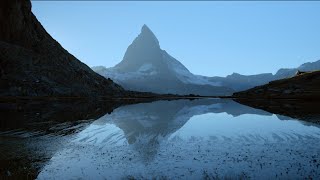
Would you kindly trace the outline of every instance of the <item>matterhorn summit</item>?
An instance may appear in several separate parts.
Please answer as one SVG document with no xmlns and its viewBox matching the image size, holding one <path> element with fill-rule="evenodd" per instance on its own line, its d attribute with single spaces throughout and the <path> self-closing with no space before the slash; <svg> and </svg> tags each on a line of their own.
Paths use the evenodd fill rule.
<svg viewBox="0 0 320 180">
<path fill-rule="evenodd" d="M 160 48 L 160 44 L 155 35 L 147 25 L 143 25 L 140 33 L 127 48 L 122 61 L 112 68 L 96 67 L 92 67 L 96 72 L 103 76 L 110 78 L 121 85 L 125 88 L 131 90 L 159 93 L 167 93 L 184 95 L 188 94 L 209 95 L 230 95 L 233 90 L 222 86 L 219 82 L 215 82 L 209 81 L 207 77 L 192 74 L 184 65 Z"/>
</svg>

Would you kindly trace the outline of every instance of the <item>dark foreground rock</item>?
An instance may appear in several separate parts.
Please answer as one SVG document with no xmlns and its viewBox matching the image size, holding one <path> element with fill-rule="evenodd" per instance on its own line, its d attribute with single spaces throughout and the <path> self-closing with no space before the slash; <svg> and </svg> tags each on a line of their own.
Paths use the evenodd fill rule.
<svg viewBox="0 0 320 180">
<path fill-rule="evenodd" d="M 2 0 L 0 3 L 0 96 L 122 96 L 126 94 L 125 90 L 111 80 L 106 79 L 92 71 L 89 67 L 81 62 L 67 51 L 56 41 L 49 35 L 31 11 L 31 4 L 30 0 Z"/>
<path fill-rule="evenodd" d="M 320 71 L 312 71 L 314 72 L 309 72 L 289 78 L 284 79 L 271 82 L 265 85 L 259 86 L 245 91 L 234 93 L 233 96 L 235 98 L 261 99 L 316 99 L 320 100 Z"/>
</svg>

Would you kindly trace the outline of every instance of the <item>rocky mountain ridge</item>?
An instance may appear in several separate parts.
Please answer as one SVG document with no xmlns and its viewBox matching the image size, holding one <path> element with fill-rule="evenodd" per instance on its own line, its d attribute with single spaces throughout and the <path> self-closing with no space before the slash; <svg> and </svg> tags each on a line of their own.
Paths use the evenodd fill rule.
<svg viewBox="0 0 320 180">
<path fill-rule="evenodd" d="M 152 92 L 159 93 L 187 94 L 210 95 L 231 95 L 231 93 L 245 90 L 268 83 L 275 80 L 286 78 L 293 77 L 298 70 L 305 71 L 309 71 L 320 70 L 320 60 L 310 63 L 306 63 L 296 68 L 287 68 L 279 69 L 276 74 L 269 73 L 265 73 L 253 75 L 243 75 L 236 73 L 234 73 L 225 77 L 208 77 L 199 75 L 195 75 L 188 70 L 183 64 L 173 57 L 169 55 L 166 51 L 161 49 L 158 40 L 151 30 L 145 25 L 143 25 L 141 32 L 128 48 L 124 56 L 123 60 L 114 67 L 108 68 L 101 66 L 91 67 L 94 71 L 107 78 L 110 78 L 127 89 L 131 90 Z"/>
<path fill-rule="evenodd" d="M 183 95 L 187 94 L 210 95 L 229 95 L 234 91 L 230 88 L 221 86 L 220 83 L 215 82 L 211 82 L 205 77 L 192 74 L 184 65 L 170 55 L 164 50 L 161 49 L 158 40 L 151 30 L 145 25 L 142 26 L 141 32 L 127 49 L 124 56 L 123 60 L 115 66 L 111 68 L 100 67 L 92 67 L 93 70 L 107 78 L 110 78 L 125 88 L 131 90 L 167 94 L 166 93 Z"/>
<path fill-rule="evenodd" d="M 260 99 L 316 99 L 320 99 L 320 71 L 314 71 L 310 72 L 307 72 L 300 75 L 297 75 L 293 77 L 269 82 L 269 83 L 264 85 L 255 87 L 251 89 L 245 91 L 234 93 L 233 97 L 239 98 Z"/>
<path fill-rule="evenodd" d="M 0 96 L 91 96 L 122 96 L 128 93 L 122 87 L 114 83 L 112 80 L 104 78 L 93 71 L 86 65 L 69 53 L 56 41 L 44 29 L 31 10 L 32 6 L 30 0 L 4 0 L 0 2 L 0 65 L 1 69 L 0 76 Z"/>
</svg>

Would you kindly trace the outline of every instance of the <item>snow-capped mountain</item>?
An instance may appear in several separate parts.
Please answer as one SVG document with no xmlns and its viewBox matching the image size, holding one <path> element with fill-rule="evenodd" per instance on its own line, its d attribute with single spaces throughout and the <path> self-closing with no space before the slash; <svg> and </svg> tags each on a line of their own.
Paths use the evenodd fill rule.
<svg viewBox="0 0 320 180">
<path fill-rule="evenodd" d="M 234 73 L 225 77 L 210 77 L 195 75 L 188 70 L 184 65 L 160 48 L 159 41 L 150 29 L 145 25 L 141 28 L 141 32 L 128 48 L 122 61 L 112 68 L 107 68 L 100 66 L 92 67 L 93 70 L 103 76 L 111 79 L 125 88 L 130 90 L 143 91 L 148 91 L 158 93 L 190 94 L 209 95 L 229 95 L 235 91 L 242 91 L 276 80 L 294 76 L 297 70 L 304 71 L 309 71 L 320 70 L 320 60 L 310 63 L 311 62 L 305 63 L 296 68 L 286 69 L 279 69 L 276 74 L 269 73 L 265 73 L 253 75 L 243 75 L 236 73 Z"/>
<path fill-rule="evenodd" d="M 148 91 L 158 93 L 188 94 L 211 95 L 230 95 L 233 91 L 231 88 L 223 87 L 219 81 L 211 81 L 206 77 L 192 74 L 186 67 L 177 60 L 171 56 L 164 50 L 161 49 L 158 40 L 150 29 L 144 24 L 140 33 L 128 48 L 121 62 L 112 68 L 107 68 L 100 66 L 91 68 L 96 72 L 103 76 L 113 80 L 127 89 L 141 91 Z"/>
</svg>

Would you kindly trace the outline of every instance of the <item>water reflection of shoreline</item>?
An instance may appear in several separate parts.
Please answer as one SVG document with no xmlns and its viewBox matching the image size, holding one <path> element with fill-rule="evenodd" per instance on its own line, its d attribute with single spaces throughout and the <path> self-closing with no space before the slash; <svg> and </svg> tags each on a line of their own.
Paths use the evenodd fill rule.
<svg viewBox="0 0 320 180">
<path fill-rule="evenodd" d="M 204 173 L 209 176 L 215 177 L 215 172 L 218 177 L 224 178 L 228 174 L 233 173 L 233 177 L 256 177 L 260 174 L 264 177 L 279 177 L 289 167 L 296 170 L 299 168 L 303 171 L 291 171 L 281 177 L 287 178 L 294 177 L 304 177 L 307 173 L 314 177 L 318 175 L 315 171 L 316 164 L 310 164 L 313 157 L 320 157 L 319 148 L 314 146 L 320 137 L 320 132 L 318 128 L 313 126 L 306 126 L 297 120 L 281 121 L 278 116 L 259 110 L 244 106 L 229 100 L 211 99 L 192 101 L 181 100 L 177 101 L 160 101 L 151 103 L 130 105 L 121 107 L 95 121 L 82 131 L 77 134 L 73 140 L 56 154 L 38 177 L 44 179 L 51 176 L 93 178 L 97 177 L 116 178 L 150 178 L 154 177 L 181 178 L 186 175 L 195 178 L 201 178 Z M 84 174 L 78 174 L 79 169 L 84 169 Z M 302 162 L 300 168 L 296 162 Z M 286 155 L 291 153 L 291 157 Z"/>
<path fill-rule="evenodd" d="M 14 146 L 8 151 L 16 152 L 20 159 L 27 158 L 41 159 L 44 163 L 51 158 L 50 163 L 59 164 L 55 158 L 72 158 L 76 152 L 80 155 L 84 152 L 88 154 L 88 160 L 98 158 L 114 158 L 106 160 L 116 164 L 122 160 L 120 156 L 128 160 L 120 163 L 140 162 L 142 166 L 147 166 L 156 161 L 164 154 L 173 156 L 177 149 L 186 150 L 184 142 L 195 145 L 210 144 L 215 147 L 215 143 L 227 148 L 227 143 L 241 146 L 241 142 L 255 143 L 262 142 L 272 145 L 273 141 L 265 141 L 265 135 L 253 134 L 238 137 L 228 136 L 226 131 L 221 131 L 220 135 L 216 134 L 222 129 L 229 126 L 234 128 L 248 126 L 240 131 L 250 130 L 250 127 L 254 127 L 254 122 L 243 120 L 244 116 L 250 119 L 261 119 L 270 127 L 270 121 L 277 123 L 281 120 L 293 119 L 286 116 L 274 115 L 265 111 L 253 108 L 225 99 L 201 99 L 194 100 L 159 101 L 121 106 L 117 108 L 121 104 L 101 102 L 93 102 L 89 103 L 85 101 L 58 103 L 19 104 L 28 109 L 20 108 L 9 106 L 9 111 L 1 111 L 1 113 L 13 119 L 12 123 L 8 120 L 2 128 L 18 128 L 27 126 L 24 130 L 1 132 L 0 136 L 11 137 L 9 136 L 20 137 L 26 153 L 19 154 Z M 307 142 L 306 138 L 319 140 L 315 137 L 302 133 L 292 136 L 289 131 L 286 137 L 275 133 L 271 138 L 282 143 L 298 141 L 300 137 L 301 144 Z M 200 132 L 193 134 L 195 142 L 190 142 L 182 137 L 187 137 L 186 132 Z M 3 141 L 1 145 L 8 147 L 11 141 Z M 302 125 L 301 122 L 293 122 L 288 124 Z M 202 139 L 201 132 L 210 139 Z M 8 149 L 1 148 L 2 152 L 7 153 Z M 260 132 L 269 132 L 261 128 Z M 220 126 L 224 123 L 230 123 L 229 125 Z M 316 125 L 302 122 L 305 125 Z M 89 154 L 97 151 L 97 155 Z M 188 151 L 192 152 L 192 146 Z M 111 164 L 110 169 L 115 168 Z M 98 154 L 108 152 L 109 154 Z M 276 124 L 274 127 L 281 127 Z M 39 167 L 43 166 L 39 162 Z M 45 167 L 50 169 L 50 165 Z M 212 156 L 207 158 L 216 158 Z"/>
</svg>

